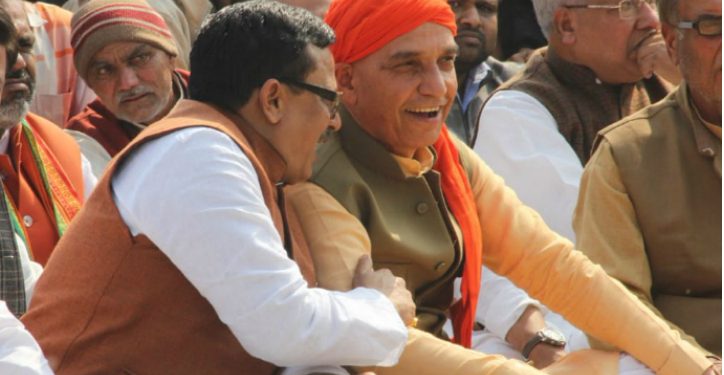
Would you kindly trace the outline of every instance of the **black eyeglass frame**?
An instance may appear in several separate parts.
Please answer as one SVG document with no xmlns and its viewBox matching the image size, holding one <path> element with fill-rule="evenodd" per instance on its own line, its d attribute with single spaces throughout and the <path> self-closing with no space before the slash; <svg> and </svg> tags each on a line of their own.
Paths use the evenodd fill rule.
<svg viewBox="0 0 724 375">
<path fill-rule="evenodd" d="M 310 92 L 318 96 L 323 99 L 332 103 L 329 108 L 330 114 L 330 119 L 334 119 L 338 111 L 340 104 L 340 100 L 342 92 L 333 91 L 325 88 L 304 82 L 291 79 L 281 78 L 280 77 L 279 81 L 286 84 L 292 85 Z"/>
<path fill-rule="evenodd" d="M 696 31 L 698 35 L 703 36 L 721 36 L 721 24 L 722 20 L 721 16 L 708 15 L 704 15 L 693 21 L 683 21 L 679 22 L 676 26 L 677 29 L 692 29 Z M 711 21 L 719 25 L 719 32 L 714 34 L 707 34 L 702 32 L 700 25 L 704 22 L 709 22 L 707 21 Z"/>
<path fill-rule="evenodd" d="M 617 5 L 609 4 L 578 4 L 564 5 L 563 8 L 576 9 L 599 9 L 610 10 L 617 9 L 619 14 L 619 18 L 623 20 L 637 18 L 639 10 L 644 4 L 648 4 L 655 7 L 655 0 L 621 0 Z M 636 13 L 631 16 L 624 16 L 623 13 L 624 12 L 623 7 L 623 3 L 630 3 L 633 7 Z"/>
</svg>

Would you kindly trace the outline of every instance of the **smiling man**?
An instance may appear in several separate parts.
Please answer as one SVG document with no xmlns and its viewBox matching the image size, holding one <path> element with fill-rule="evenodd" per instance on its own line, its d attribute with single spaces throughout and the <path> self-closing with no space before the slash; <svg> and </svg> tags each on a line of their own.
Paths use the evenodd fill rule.
<svg viewBox="0 0 724 375">
<path fill-rule="evenodd" d="M 414 306 L 402 280 L 385 271 L 372 271 L 368 258 L 357 267 L 355 289 L 344 293 L 316 289 L 315 274 L 297 219 L 287 212 L 284 202 L 284 187 L 309 178 L 316 146 L 323 133 L 339 129 L 334 63 L 328 47 L 334 40 L 334 32 L 317 17 L 304 10 L 271 1 L 259 0 L 228 6 L 209 18 L 202 28 L 191 53 L 192 74 L 189 87 L 191 99 L 181 100 L 165 118 L 147 128 L 113 160 L 97 189 L 59 246 L 37 287 L 31 308 L 23 321 L 38 340 L 56 374 L 278 374 L 277 366 L 395 364 L 406 342 L 408 325 L 414 316 Z"/>
<path fill-rule="evenodd" d="M 423 334 L 415 330 L 396 370 L 398 374 L 539 373 L 524 362 L 466 352 L 461 346 L 471 348 L 483 262 L 588 333 L 631 354 L 661 374 L 703 374 L 712 365 L 703 353 L 679 337 L 630 293 L 574 248 L 573 244 L 549 229 L 536 213 L 524 205 L 468 146 L 451 136 L 443 123 L 457 90 L 454 63 L 457 52 L 455 15 L 444 0 L 335 0 L 324 20 L 336 30 L 338 41 L 332 46 L 338 87 L 343 94 L 342 129 L 328 142 L 320 147 L 311 184 L 300 185 L 289 198 L 302 221 L 321 287 L 346 290 L 353 286 L 354 265 L 360 254 L 370 253 L 377 266 L 389 268 L 405 280 L 417 304 L 417 328 L 433 334 Z M 455 346 L 446 342 L 441 328 L 448 318 L 452 319 Z M 605 373 L 616 373 L 616 363 L 611 367 L 593 360 L 585 364 Z M 455 277 L 461 276 L 460 299 L 454 298 Z M 569 373 L 586 374 L 595 372 L 568 367 Z M 618 358 L 618 353 L 607 354 L 605 363 Z M 374 369 L 383 375 L 392 372 L 386 369 Z"/>
<path fill-rule="evenodd" d="M 84 111 L 72 118 L 66 125 L 67 129 L 79 131 L 95 139 L 112 156 L 122 149 L 147 125 L 158 120 L 167 114 L 179 99 L 187 97 L 188 71 L 173 68 L 178 51 L 164 19 L 142 0 L 92 0 L 74 14 L 72 21 L 72 43 L 74 50 L 74 63 L 79 74 L 99 98 L 88 105 Z"/>
</svg>

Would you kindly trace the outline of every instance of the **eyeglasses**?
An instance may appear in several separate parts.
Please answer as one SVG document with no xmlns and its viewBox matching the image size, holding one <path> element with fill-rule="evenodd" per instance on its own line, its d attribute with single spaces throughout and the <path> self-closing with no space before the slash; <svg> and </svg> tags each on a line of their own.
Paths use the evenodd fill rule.
<svg viewBox="0 0 724 375">
<path fill-rule="evenodd" d="M 304 82 L 294 80 L 290 79 L 280 78 L 279 80 L 284 83 L 303 89 L 310 92 L 331 103 L 332 104 L 328 106 L 329 110 L 330 119 L 334 119 L 338 111 L 340 103 L 340 99 L 342 94 L 343 93 L 334 91 L 321 87 Z"/>
<path fill-rule="evenodd" d="M 721 16 L 704 15 L 695 21 L 689 21 L 679 22 L 676 26 L 676 28 L 681 29 L 695 29 L 700 36 L 721 36 L 722 30 L 722 20 Z"/>
<path fill-rule="evenodd" d="M 575 8 L 598 9 L 604 9 L 609 10 L 618 9 L 620 19 L 625 20 L 635 19 L 638 16 L 640 7 L 645 3 L 653 8 L 656 4 L 656 0 L 622 0 L 619 4 L 615 5 L 611 4 L 591 4 L 569 5 L 563 6 L 566 8 Z"/>
</svg>

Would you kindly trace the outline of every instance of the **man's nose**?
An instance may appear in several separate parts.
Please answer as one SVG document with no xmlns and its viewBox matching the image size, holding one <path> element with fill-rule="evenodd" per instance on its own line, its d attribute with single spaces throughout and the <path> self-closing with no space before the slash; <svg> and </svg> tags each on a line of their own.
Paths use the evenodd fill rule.
<svg viewBox="0 0 724 375">
<path fill-rule="evenodd" d="M 129 90 L 133 88 L 139 84 L 139 80 L 135 70 L 129 67 L 124 67 L 120 69 L 119 76 L 119 90 Z"/>
<path fill-rule="evenodd" d="M 650 4 L 646 1 L 642 1 L 637 13 L 636 26 L 637 29 L 660 29 L 660 24 L 657 11 L 654 5 Z"/>
<path fill-rule="evenodd" d="M 423 75 L 418 89 L 420 94 L 439 98 L 445 96 L 447 89 L 447 83 L 445 73 L 439 69 L 439 68 L 436 64 L 435 66 L 428 68 Z"/>
<path fill-rule="evenodd" d="M 481 25 L 480 16 L 474 4 L 472 3 L 464 5 L 462 10 L 460 11 L 458 19 L 458 23 L 461 29 L 463 25 L 469 28 L 478 29 Z"/>
<path fill-rule="evenodd" d="M 18 53 L 14 64 L 11 70 L 14 71 L 22 70 L 27 68 L 27 63 L 25 59 L 25 55 L 22 53 Z"/>
</svg>

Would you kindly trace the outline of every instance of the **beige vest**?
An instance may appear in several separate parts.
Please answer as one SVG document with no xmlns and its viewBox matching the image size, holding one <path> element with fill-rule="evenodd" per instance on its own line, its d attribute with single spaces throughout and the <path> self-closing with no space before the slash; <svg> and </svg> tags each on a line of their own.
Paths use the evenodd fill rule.
<svg viewBox="0 0 724 375">
<path fill-rule="evenodd" d="M 462 257 L 462 238 L 458 237 L 455 222 L 446 205 L 441 188 L 439 172 L 431 171 L 420 177 L 405 177 L 400 165 L 384 147 L 361 129 L 346 111 L 342 111 L 343 126 L 338 135 L 319 149 L 312 181 L 327 191 L 364 225 L 370 237 L 375 267 L 388 268 L 397 276 L 404 278 L 414 297 L 419 317 L 418 327 L 434 334 L 441 334 L 441 329 L 453 297 L 453 279 L 461 273 Z"/>
<path fill-rule="evenodd" d="M 692 111 L 685 86 L 663 100 L 636 115 L 603 130 L 600 136 L 609 141 L 624 185 L 635 208 L 652 274 L 652 295 L 654 304 L 666 318 L 694 337 L 706 350 L 721 355 L 721 300 L 722 254 L 721 230 L 722 226 L 721 141 L 708 131 Z"/>
<path fill-rule="evenodd" d="M 114 159 L 92 195 L 62 239 L 36 287 L 30 310 L 23 318 L 24 323 L 40 344 L 53 369 L 60 374 L 272 374 L 276 366 L 252 357 L 244 350 L 226 325 L 221 322 L 210 304 L 158 248 L 145 236 L 131 236 L 114 203 L 111 188 L 111 179 L 116 167 L 135 149 L 146 142 L 182 128 L 197 126 L 210 127 L 229 135 L 250 159 L 258 175 L 263 197 L 278 231 L 284 239 L 284 225 L 273 182 L 280 180 L 285 166 L 274 149 L 239 118 L 202 103 L 183 99 L 166 118 L 145 130 Z M 292 236 L 294 255 L 310 284 L 315 283 L 311 263 L 304 239 Z M 293 218 L 289 218 L 290 232 L 297 232 Z"/>
<path fill-rule="evenodd" d="M 530 59 L 523 71 L 501 86 L 498 90 L 518 90 L 530 95 L 543 104 L 557 122 L 559 131 L 572 147 L 583 165 L 588 161 L 597 131 L 661 99 L 671 90 L 671 86 L 656 77 L 639 81 L 634 84 L 614 85 L 598 83 L 595 74 L 589 68 L 571 63 L 562 59 L 549 48 L 545 47 L 536 52 Z"/>
</svg>

